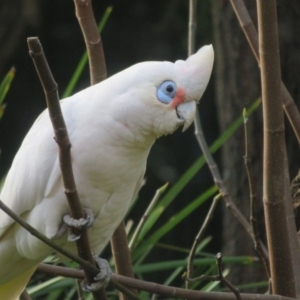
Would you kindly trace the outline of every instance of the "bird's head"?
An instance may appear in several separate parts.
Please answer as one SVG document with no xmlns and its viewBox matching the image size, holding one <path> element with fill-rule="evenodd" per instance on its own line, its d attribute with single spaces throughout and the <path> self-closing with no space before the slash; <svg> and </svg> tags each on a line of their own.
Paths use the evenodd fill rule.
<svg viewBox="0 0 300 300">
<path fill-rule="evenodd" d="M 115 75 L 110 79 L 117 79 L 118 84 L 115 88 L 118 100 L 115 103 L 113 110 L 116 118 L 129 128 L 137 129 L 147 134 L 157 137 L 174 132 L 182 124 L 184 132 L 191 125 L 194 119 L 196 111 L 196 104 L 202 96 L 206 88 L 210 78 L 212 70 L 214 58 L 213 46 L 209 45 L 201 48 L 198 52 L 191 56 L 186 60 L 179 60 L 174 63 L 168 62 L 145 62 L 137 64 Z"/>
</svg>

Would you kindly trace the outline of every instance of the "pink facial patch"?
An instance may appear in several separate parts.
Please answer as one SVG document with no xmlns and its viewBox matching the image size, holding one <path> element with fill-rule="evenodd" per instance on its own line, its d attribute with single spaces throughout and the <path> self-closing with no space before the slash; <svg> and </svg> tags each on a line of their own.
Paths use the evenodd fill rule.
<svg viewBox="0 0 300 300">
<path fill-rule="evenodd" d="M 178 87 L 177 90 L 176 94 L 174 98 L 170 104 L 171 108 L 175 108 L 179 105 L 184 102 L 185 98 L 185 92 L 183 88 Z"/>
</svg>

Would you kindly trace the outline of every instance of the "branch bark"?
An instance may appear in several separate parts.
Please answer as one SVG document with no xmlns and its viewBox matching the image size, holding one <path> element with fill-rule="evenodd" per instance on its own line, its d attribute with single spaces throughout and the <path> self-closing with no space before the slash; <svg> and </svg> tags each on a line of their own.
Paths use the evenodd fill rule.
<svg viewBox="0 0 300 300">
<path fill-rule="evenodd" d="M 153 294 L 159 294 L 174 299 L 174 298 L 202 300 L 236 300 L 236 296 L 232 293 L 216 292 L 205 292 L 189 290 L 168 286 L 161 285 L 156 283 L 139 280 L 116 274 L 112 274 L 111 280 L 113 283 L 117 282 L 126 286 L 134 289 L 143 290 Z M 85 277 L 83 271 L 66 268 L 62 267 L 45 265 L 46 264 L 40 264 L 37 270 L 51 275 L 58 276 L 66 276 L 74 278 L 81 279 Z M 294 298 L 287 297 L 276 295 L 269 295 L 253 294 L 241 293 L 240 295 L 243 300 L 297 300 Z"/>
<path fill-rule="evenodd" d="M 134 278 L 130 253 L 127 240 L 127 234 L 126 234 L 124 221 L 123 220 L 114 233 L 112 238 L 111 241 L 112 252 L 114 259 L 117 273 L 129 277 Z M 121 299 L 124 300 L 129 300 L 131 299 L 127 296 L 121 293 Z M 138 296 L 138 292 L 135 288 L 131 291 L 136 295 Z"/>
<path fill-rule="evenodd" d="M 101 37 L 98 31 L 97 24 L 94 17 L 91 0 L 74 0 L 76 13 L 76 16 L 80 25 L 83 35 L 87 51 L 88 51 L 89 62 L 90 76 L 91 86 L 102 81 L 107 78 L 106 66 L 103 48 L 102 41 Z"/>
<path fill-rule="evenodd" d="M 43 51 L 42 45 L 37 37 L 32 37 L 27 39 L 30 55 L 32 58 L 41 82 L 43 87 L 50 117 L 53 127 L 55 135 L 55 139 L 58 145 L 59 151 L 59 159 L 63 184 L 70 209 L 72 217 L 76 219 L 84 218 L 85 216 L 81 206 L 77 191 L 72 168 L 71 155 L 71 144 L 69 140 L 67 129 L 65 124 L 60 106 L 57 89 L 57 84 L 54 79 L 51 72 Z M 76 241 L 78 254 L 82 258 L 95 265 L 93 256 L 90 249 L 87 230 L 82 230 L 80 239 Z M 95 299 L 103 299 L 103 291 L 101 290 L 92 293 Z M 90 272 L 85 272 L 88 282 L 93 282 L 94 277 Z"/>
<path fill-rule="evenodd" d="M 284 296 L 296 297 L 295 279 L 292 259 L 293 255 L 289 238 L 287 216 L 285 206 L 285 190 L 284 177 L 286 165 L 284 158 L 285 148 L 284 120 L 283 118 L 281 84 L 279 52 L 277 24 L 276 0 L 271 0 L 267 1 L 263 0 L 257 0 L 258 21 L 259 35 L 259 48 L 261 72 L 262 97 L 263 103 L 264 135 L 263 195 L 266 220 L 266 228 L 269 252 L 270 266 L 273 293 Z"/>
<path fill-rule="evenodd" d="M 247 125 L 248 119 L 247 113 L 245 108 L 243 112 L 244 121 L 245 143 L 245 150 L 244 161 L 248 179 L 249 186 L 250 206 L 250 222 L 252 227 L 254 238 L 254 248 L 258 253 L 264 265 L 269 281 L 271 283 L 270 273 L 269 260 L 265 253 L 261 248 L 259 229 L 258 222 L 258 215 L 257 210 L 258 202 L 255 184 L 252 171 L 251 160 L 249 156 L 249 152 L 248 129 Z"/>
</svg>

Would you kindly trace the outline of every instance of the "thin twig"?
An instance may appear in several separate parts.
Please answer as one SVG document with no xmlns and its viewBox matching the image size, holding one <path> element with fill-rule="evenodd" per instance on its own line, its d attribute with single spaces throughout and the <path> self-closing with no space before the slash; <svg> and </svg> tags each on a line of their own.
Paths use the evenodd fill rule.
<svg viewBox="0 0 300 300">
<path fill-rule="evenodd" d="M 218 281 L 222 283 L 228 287 L 234 294 L 237 300 L 242 300 L 241 295 L 238 289 L 233 286 L 223 275 L 222 264 L 222 255 L 223 254 L 219 253 L 216 256 L 216 260 L 218 271 L 218 275 L 212 275 L 214 276 L 206 275 L 202 275 L 198 277 L 194 278 L 189 277 L 186 272 L 183 276 L 182 276 L 184 280 L 189 283 L 193 283 L 203 281 L 205 280 L 210 281 Z"/>
<path fill-rule="evenodd" d="M 121 223 L 115 231 L 111 239 L 111 247 L 117 273 L 126 276 L 133 278 L 134 278 L 134 275 L 132 265 L 130 252 L 128 248 L 127 235 L 125 229 L 125 225 L 123 220 Z M 125 294 L 120 294 L 122 300 L 131 300 Z M 133 293 L 137 296 L 138 296 L 138 291 L 136 290 L 132 290 Z"/>
<path fill-rule="evenodd" d="M 164 193 L 168 186 L 168 183 L 166 184 L 157 190 L 154 196 L 146 210 L 141 218 L 139 223 L 129 243 L 129 250 L 132 251 L 134 247 L 134 245 L 150 213 L 163 193 Z"/>
<path fill-rule="evenodd" d="M 85 216 L 81 206 L 75 182 L 72 166 L 71 153 L 70 149 L 71 147 L 66 126 L 63 117 L 59 101 L 57 85 L 54 79 L 44 54 L 42 46 L 38 38 L 34 37 L 27 39 L 30 55 L 32 58 L 41 82 L 43 87 L 50 117 L 53 127 L 55 135 L 55 139 L 58 145 L 59 151 L 59 159 L 63 184 L 70 209 L 72 217 L 76 219 L 84 218 Z M 80 232 L 81 236 L 76 242 L 78 254 L 83 259 L 94 265 L 94 259 L 90 249 L 90 247 L 87 230 L 83 230 Z M 100 290 L 93 293 L 95 299 L 103 299 L 103 291 Z M 86 276 L 89 283 L 93 282 L 94 275 L 93 275 L 86 271 Z M 79 234 L 78 232 L 74 232 L 75 234 Z"/>
<path fill-rule="evenodd" d="M 218 268 L 218 275 L 220 282 L 221 282 L 225 285 L 233 292 L 236 297 L 237 300 L 242 300 L 239 290 L 236 288 L 223 276 L 222 271 L 222 255 L 223 254 L 219 253 L 216 255 L 216 259 Z"/>
<path fill-rule="evenodd" d="M 84 38 L 85 43 L 89 58 L 89 63 L 91 86 L 102 81 L 107 78 L 106 66 L 103 48 L 102 41 L 100 34 L 99 35 L 97 24 L 94 17 L 91 0 L 74 0 L 77 18 L 81 28 Z"/>
<path fill-rule="evenodd" d="M 112 274 L 111 282 L 117 282 L 126 286 L 136 289 L 146 291 L 152 294 L 156 294 L 163 295 L 168 297 L 175 298 L 201 300 L 236 300 L 236 296 L 231 293 L 209 292 L 205 292 L 183 289 L 170 286 L 166 286 L 151 282 L 144 281 L 116 274 Z M 83 279 L 84 275 L 83 271 L 60 267 L 56 266 L 52 266 L 40 264 L 37 270 L 40 270 L 44 273 L 51 275 L 57 276 L 57 275 L 70 277 L 74 278 Z M 241 293 L 240 295 L 243 300 L 297 300 L 294 298 L 285 297 L 283 296 L 273 295 L 251 294 Z M 48 267 L 53 267 L 57 269 L 54 272 Z M 68 272 L 72 275 L 74 276 L 69 276 Z"/>
<path fill-rule="evenodd" d="M 258 36 L 257 32 L 249 14 L 243 0 L 230 0 L 241 27 L 246 37 L 254 55 L 259 65 L 260 65 L 259 57 Z M 293 99 L 282 81 L 281 84 L 281 89 L 283 106 L 284 110 L 293 129 L 297 139 L 300 145 L 300 116 L 299 111 Z"/>
<path fill-rule="evenodd" d="M 196 237 L 195 238 L 194 242 L 189 254 L 187 269 L 187 277 L 190 278 L 193 276 L 193 262 L 195 255 L 196 250 L 198 245 L 202 238 L 204 233 L 213 217 L 213 214 L 217 205 L 218 201 L 222 196 L 222 194 L 221 193 L 214 197 L 214 198 L 210 208 L 202 225 Z M 186 284 L 186 288 L 188 288 L 188 281 Z"/>
<path fill-rule="evenodd" d="M 289 229 L 285 205 L 285 163 L 284 154 L 285 148 L 284 117 L 282 107 L 282 102 L 280 82 L 281 78 L 277 21 L 276 0 L 271 0 L 267 1 L 263 0 L 257 0 L 258 25 L 259 33 L 259 45 L 262 94 L 264 129 L 263 186 L 263 197 L 265 213 L 267 239 L 270 257 L 270 270 L 272 281 L 272 290 L 274 294 L 296 297 L 296 281 L 293 266 L 293 249 L 290 242 L 289 235 Z M 279 244 L 285 247 L 278 247 Z"/>
<path fill-rule="evenodd" d="M 196 18 L 197 6 L 197 0 L 189 0 L 189 14 L 188 33 L 188 56 L 190 56 L 194 53 L 195 49 L 196 30 L 197 26 Z"/>
<path fill-rule="evenodd" d="M 270 282 L 270 278 L 269 259 L 262 250 L 259 241 L 259 228 L 257 218 L 257 196 L 255 187 L 255 183 L 253 179 L 253 175 L 251 169 L 251 160 L 249 157 L 249 149 L 248 130 L 247 126 L 248 118 L 246 109 L 243 110 L 244 123 L 245 145 L 245 150 L 244 161 L 246 169 L 248 180 L 249 185 L 250 203 L 250 221 L 252 226 L 254 238 L 254 247 L 258 253 L 261 258 L 265 268 L 268 277 Z"/>
</svg>

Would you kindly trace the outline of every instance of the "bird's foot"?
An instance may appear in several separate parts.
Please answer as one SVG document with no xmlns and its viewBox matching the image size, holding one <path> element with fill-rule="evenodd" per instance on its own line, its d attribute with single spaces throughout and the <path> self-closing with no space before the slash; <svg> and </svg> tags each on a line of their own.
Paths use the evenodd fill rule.
<svg viewBox="0 0 300 300">
<path fill-rule="evenodd" d="M 85 213 L 85 218 L 76 219 L 72 218 L 69 214 L 67 214 L 63 216 L 63 222 L 58 231 L 56 237 L 61 237 L 68 229 L 68 240 L 69 242 L 73 242 L 77 241 L 80 237 L 82 235 L 78 234 L 78 235 L 73 232 L 72 229 L 75 229 L 79 231 L 86 229 L 92 226 L 94 222 L 94 216 L 91 209 L 87 208 L 83 208 L 83 209 Z"/>
<path fill-rule="evenodd" d="M 98 290 L 106 286 L 110 280 L 112 273 L 112 271 L 107 261 L 108 260 L 103 259 L 99 257 L 94 257 L 96 263 L 100 271 L 94 278 L 95 282 L 89 284 L 85 278 L 82 282 L 81 280 L 81 287 L 83 291 L 88 292 L 93 292 Z"/>
</svg>

